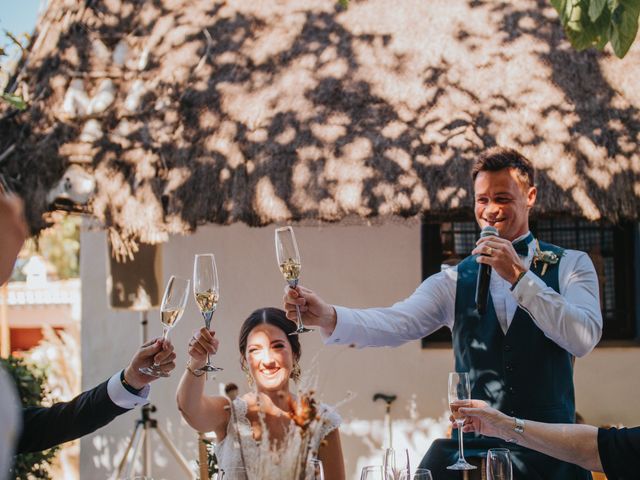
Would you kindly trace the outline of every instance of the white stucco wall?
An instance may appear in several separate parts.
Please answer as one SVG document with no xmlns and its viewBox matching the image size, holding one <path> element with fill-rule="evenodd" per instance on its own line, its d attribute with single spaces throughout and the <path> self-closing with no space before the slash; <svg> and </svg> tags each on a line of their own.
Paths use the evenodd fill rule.
<svg viewBox="0 0 640 480">
<path fill-rule="evenodd" d="M 352 390 L 357 396 L 341 409 L 345 422 L 342 437 L 349 478 L 357 478 L 356 473 L 362 465 L 375 462 L 383 436 L 383 404 L 371 402 L 375 392 L 395 393 L 399 397 L 392 410 L 395 421 L 394 441 L 397 447 L 409 447 L 416 464 L 427 448 L 430 439 L 442 433 L 441 417 L 446 411 L 447 372 L 452 369 L 453 359 L 450 349 L 421 350 L 419 341 L 394 349 L 355 349 L 347 347 L 324 347 L 316 333 L 303 336 L 303 368 L 317 365 L 321 399 L 330 403 L 341 401 Z M 382 226 L 332 226 L 296 228 L 303 263 L 302 282 L 334 303 L 358 307 L 387 305 L 411 293 L 420 282 L 420 234 L 418 225 L 394 223 Z M 213 323 L 222 344 L 214 362 L 226 369 L 208 387 L 210 392 L 217 392 L 219 383 L 236 382 L 244 390 L 245 381 L 238 364 L 237 337 L 241 323 L 253 309 L 264 306 L 280 306 L 284 283 L 276 265 L 272 227 L 256 229 L 241 225 L 201 227 L 193 236 L 173 238 L 164 248 L 164 277 L 174 274 L 191 278 L 194 253 L 211 252 L 216 254 L 221 285 L 221 301 Z M 138 316 L 132 313 L 111 311 L 108 307 L 106 294 L 107 254 L 104 233 L 83 232 L 82 237 L 81 264 L 83 285 L 83 386 L 88 389 L 126 364 L 139 342 Z M 640 377 L 636 367 L 640 358 L 639 349 L 601 349 L 576 362 L 577 406 L 587 420 L 596 424 L 619 422 L 638 425 L 637 409 L 627 399 L 640 397 Z M 173 398 L 186 361 L 186 345 L 193 330 L 200 326 L 201 320 L 194 302 L 190 302 L 184 317 L 171 334 L 179 357 L 175 375 L 152 385 L 152 402 L 159 407 L 158 420 L 185 456 L 191 460 L 196 458 L 195 433 L 181 421 Z M 107 478 L 138 415 L 133 411 L 117 419 L 110 425 L 82 441 L 81 478 L 95 480 Z M 155 450 L 154 478 L 175 480 L 183 478 L 163 447 Z M 151 335 L 161 333 L 158 311 L 151 312 Z M 416 408 L 412 414 L 409 407 L 413 402 Z"/>
</svg>

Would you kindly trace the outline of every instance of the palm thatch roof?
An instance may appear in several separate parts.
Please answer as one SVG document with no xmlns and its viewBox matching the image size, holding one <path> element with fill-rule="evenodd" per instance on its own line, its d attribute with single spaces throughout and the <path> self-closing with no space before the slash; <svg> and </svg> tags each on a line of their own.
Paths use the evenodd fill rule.
<svg viewBox="0 0 640 480">
<path fill-rule="evenodd" d="M 616 221 L 640 218 L 640 47 L 636 44 L 623 61 L 606 52 L 575 52 L 565 39 L 554 10 L 547 1 L 419 0 L 358 0 L 343 11 L 334 1 L 261 0 L 253 1 L 158 0 L 133 3 L 117 0 L 50 0 L 15 86 L 31 103 L 26 113 L 5 112 L 0 125 L 0 170 L 15 179 L 28 201 L 29 218 L 34 229 L 40 228 L 54 188 L 71 164 L 80 165 L 97 183 L 88 205 L 94 216 L 123 239 L 155 243 L 208 222 L 227 224 L 239 221 L 255 226 L 284 221 L 337 221 L 347 217 L 413 216 L 422 213 L 441 219 L 469 211 L 472 204 L 470 164 L 479 151 L 495 145 L 514 147 L 526 154 L 538 168 L 539 213 Z"/>
</svg>

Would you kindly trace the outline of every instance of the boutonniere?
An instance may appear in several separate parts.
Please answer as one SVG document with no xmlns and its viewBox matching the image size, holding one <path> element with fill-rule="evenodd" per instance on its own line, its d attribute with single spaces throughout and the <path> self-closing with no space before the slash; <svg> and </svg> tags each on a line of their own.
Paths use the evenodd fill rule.
<svg viewBox="0 0 640 480">
<path fill-rule="evenodd" d="M 543 277 L 549 265 L 557 264 L 561 256 L 552 251 L 546 250 L 541 252 L 538 241 L 536 239 L 536 246 L 533 261 L 534 269 L 537 265 L 538 260 L 543 263 L 541 274 Z"/>
</svg>

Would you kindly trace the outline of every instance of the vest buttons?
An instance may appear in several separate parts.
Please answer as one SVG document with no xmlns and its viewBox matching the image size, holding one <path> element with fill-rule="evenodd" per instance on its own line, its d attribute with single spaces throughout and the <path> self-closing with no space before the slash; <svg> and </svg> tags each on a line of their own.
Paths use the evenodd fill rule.
<svg viewBox="0 0 640 480">
<path fill-rule="evenodd" d="M 513 349 L 512 348 L 511 346 L 507 344 L 507 345 L 504 346 L 504 350 L 508 352 L 509 352 Z"/>
<path fill-rule="evenodd" d="M 514 387 L 510 386 L 508 389 L 509 393 L 514 394 L 515 394 L 515 391 Z"/>
<path fill-rule="evenodd" d="M 512 372 L 514 369 L 512 365 L 511 364 L 507 364 L 505 367 L 505 368 L 508 372 Z"/>
</svg>

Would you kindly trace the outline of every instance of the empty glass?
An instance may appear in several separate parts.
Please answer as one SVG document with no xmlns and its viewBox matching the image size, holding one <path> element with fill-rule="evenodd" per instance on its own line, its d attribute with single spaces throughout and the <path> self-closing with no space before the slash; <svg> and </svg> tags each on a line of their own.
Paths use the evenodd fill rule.
<svg viewBox="0 0 640 480">
<path fill-rule="evenodd" d="M 512 480 L 513 476 L 512 471 L 512 465 L 509 450 L 504 448 L 497 448 L 488 450 L 486 464 L 486 476 L 487 480 Z"/>
<path fill-rule="evenodd" d="M 385 480 L 383 474 L 383 466 L 380 465 L 376 466 L 364 466 L 361 472 L 360 480 Z"/>
<path fill-rule="evenodd" d="M 426 469 L 418 469 L 411 473 L 406 472 L 402 472 L 398 480 L 433 480 L 430 470 Z"/>
</svg>

